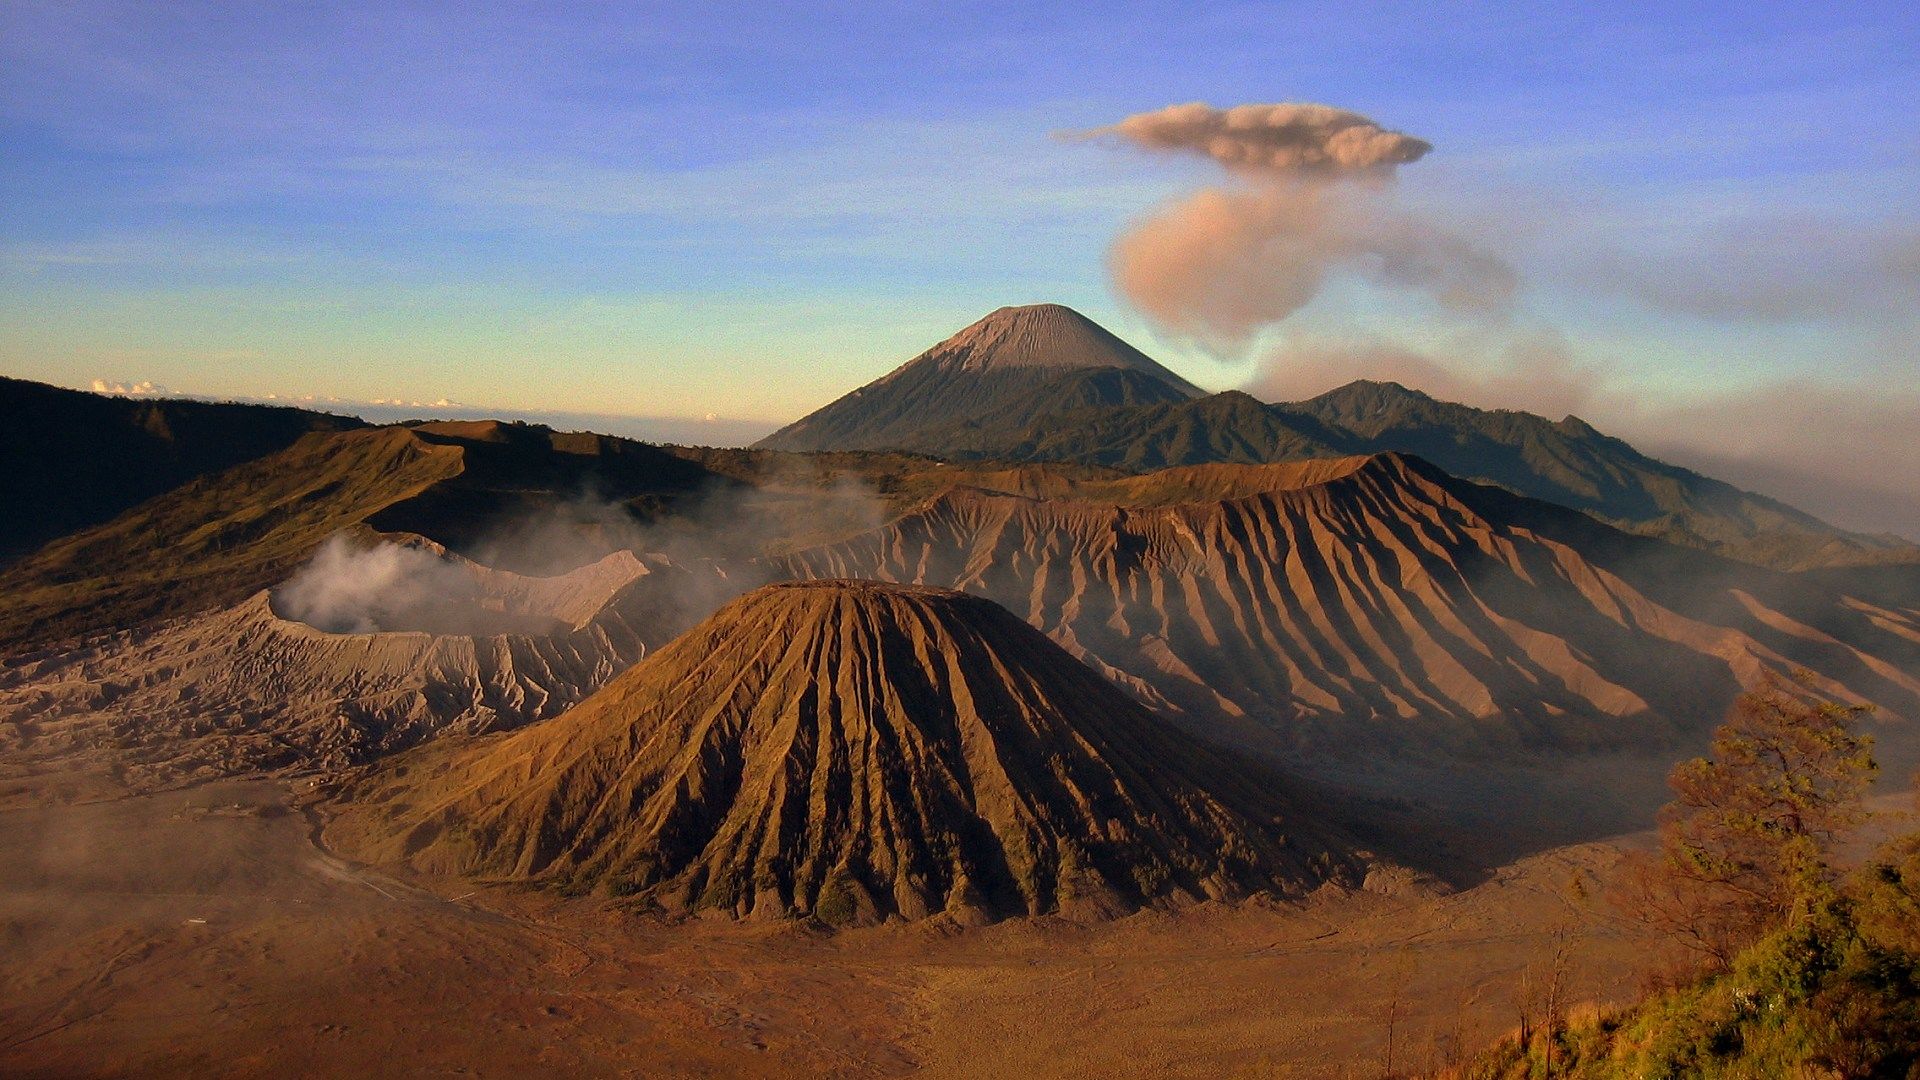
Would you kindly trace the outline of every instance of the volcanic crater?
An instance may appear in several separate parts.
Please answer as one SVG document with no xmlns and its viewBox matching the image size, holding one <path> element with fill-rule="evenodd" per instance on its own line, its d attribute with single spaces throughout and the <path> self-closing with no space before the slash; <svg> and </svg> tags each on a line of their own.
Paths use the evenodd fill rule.
<svg viewBox="0 0 1920 1080">
<path fill-rule="evenodd" d="M 431 582 L 380 581 L 389 596 L 353 595 L 317 605 L 299 595 L 303 576 L 234 605 L 160 625 L 96 637 L 74 649 L 21 656 L 0 667 L 0 748 L 15 771 L 106 765 L 135 790 L 255 771 L 337 769 L 447 733 L 472 734 L 511 728 L 559 714 L 691 622 L 677 606 L 687 571 L 620 550 L 563 575 L 541 578 L 488 568 L 432 548 L 383 547 L 404 552 L 406 572 L 431 571 Z"/>
</svg>

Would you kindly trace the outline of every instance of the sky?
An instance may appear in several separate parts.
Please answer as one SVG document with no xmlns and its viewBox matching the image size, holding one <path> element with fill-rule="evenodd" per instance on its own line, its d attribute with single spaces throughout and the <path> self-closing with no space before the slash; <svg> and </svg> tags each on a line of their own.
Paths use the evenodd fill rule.
<svg viewBox="0 0 1920 1080">
<path fill-rule="evenodd" d="M 1358 377 L 1388 377 L 1473 404 L 1578 414 L 1638 445 L 1862 528 L 1920 532 L 1920 18 L 1908 4 L 1128 4 L 118 4 L 0 0 L 0 372 L 77 387 L 152 384 L 183 394 L 568 417 L 673 419 L 673 429 L 736 442 L 814 409 L 1003 304 L 1056 301 L 1075 306 L 1203 386 L 1297 398 Z M 1379 273 L 1334 271 L 1308 304 L 1229 346 L 1168 327 L 1114 285 L 1115 241 L 1174 202 L 1224 181 L 1213 163 L 1074 134 L 1180 103 L 1318 102 L 1353 111 L 1434 147 L 1391 181 L 1394 212 L 1498 260 L 1518 284 L 1499 310 L 1460 310 Z"/>
</svg>

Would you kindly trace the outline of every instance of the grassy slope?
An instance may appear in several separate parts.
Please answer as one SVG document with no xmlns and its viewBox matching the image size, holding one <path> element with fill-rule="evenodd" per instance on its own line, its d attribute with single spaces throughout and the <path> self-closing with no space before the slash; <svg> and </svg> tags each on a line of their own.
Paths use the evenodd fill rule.
<svg viewBox="0 0 1920 1080">
<path fill-rule="evenodd" d="M 458 447 L 428 445 L 401 428 L 309 435 L 283 452 L 186 484 L 103 525 L 60 539 L 0 572 L 0 650 L 10 650 L 138 624 L 239 599 L 285 577 L 328 536 L 462 471 L 462 456 Z"/>
</svg>

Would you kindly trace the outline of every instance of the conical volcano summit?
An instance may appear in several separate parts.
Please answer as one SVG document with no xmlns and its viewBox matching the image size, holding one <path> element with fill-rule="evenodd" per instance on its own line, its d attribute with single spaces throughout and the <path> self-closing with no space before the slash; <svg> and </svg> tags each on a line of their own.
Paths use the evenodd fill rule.
<svg viewBox="0 0 1920 1080">
<path fill-rule="evenodd" d="M 794 451 L 842 450 L 911 450 L 936 454 L 1001 444 L 1041 418 L 1082 409 L 1178 403 L 1201 397 L 1204 392 L 1082 314 L 1058 303 L 999 308 L 879 379 L 840 398 L 760 441 L 761 448 Z"/>
<path fill-rule="evenodd" d="M 740 916 L 810 915 L 834 924 L 947 912 L 964 921 L 1058 911 L 1106 914 L 1206 898 L 1300 894 L 1330 877 L 1357 879 L 1363 861 L 1297 809 L 1283 776 L 1192 741 L 992 601 L 948 590 L 854 581 L 770 585 L 737 600 L 564 716 L 506 738 L 442 745 L 398 759 L 342 791 L 344 810 L 326 831 L 327 843 L 360 859 L 498 879 L 538 879 L 652 899 L 668 910 L 714 909 Z"/>
</svg>

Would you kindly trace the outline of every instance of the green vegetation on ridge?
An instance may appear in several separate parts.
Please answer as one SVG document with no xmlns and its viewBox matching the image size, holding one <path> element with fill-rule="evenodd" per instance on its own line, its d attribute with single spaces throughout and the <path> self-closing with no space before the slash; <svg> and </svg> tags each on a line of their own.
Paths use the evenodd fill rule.
<svg viewBox="0 0 1920 1080">
<path fill-rule="evenodd" d="M 1536 1077 L 1600 1080 L 1819 1078 L 1858 1080 L 1920 1076 L 1920 832 L 1895 839 L 1850 874 L 1836 871 L 1833 853 L 1841 833 L 1864 820 L 1859 801 L 1875 770 L 1870 739 L 1852 732 L 1856 709 L 1805 700 L 1799 692 L 1772 681 L 1743 697 L 1732 718 L 1716 732 L 1712 755 L 1681 764 L 1672 775 L 1676 799 L 1663 816 L 1663 852 L 1628 880 L 1620 898 L 1627 913 L 1662 931 L 1700 960 L 1700 974 L 1657 990 L 1627 1010 L 1572 1024 L 1557 1015 L 1444 1074 L 1452 1080 L 1531 1080 Z"/>
</svg>

